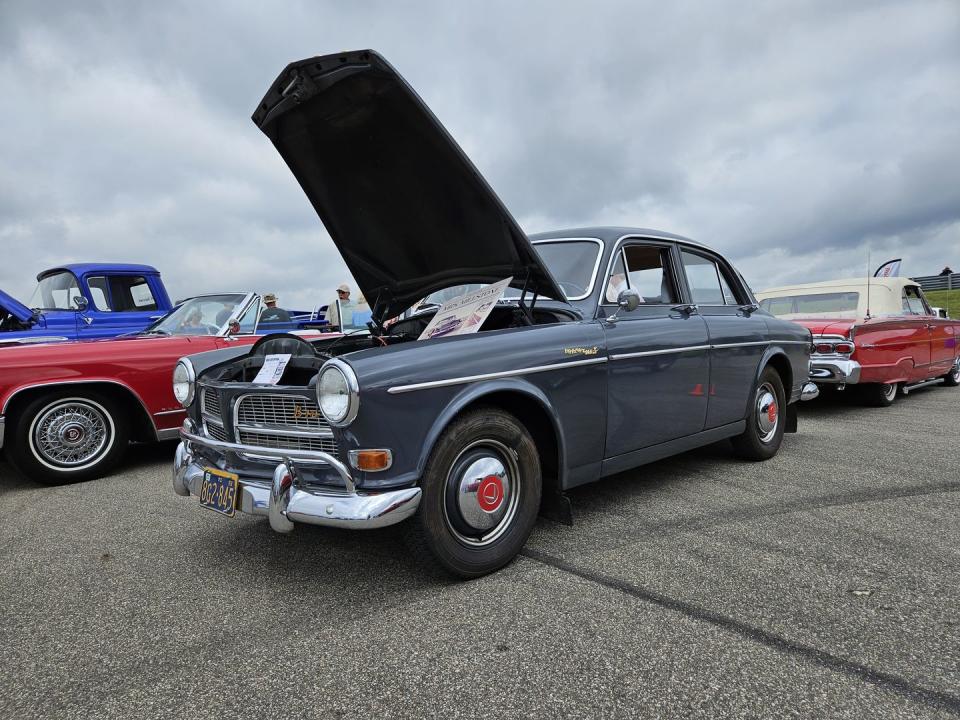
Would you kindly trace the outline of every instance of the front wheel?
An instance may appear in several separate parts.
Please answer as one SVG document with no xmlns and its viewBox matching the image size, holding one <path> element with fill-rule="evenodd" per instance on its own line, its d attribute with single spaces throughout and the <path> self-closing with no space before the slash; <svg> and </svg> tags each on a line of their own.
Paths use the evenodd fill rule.
<svg viewBox="0 0 960 720">
<path fill-rule="evenodd" d="M 129 437 L 129 426 L 121 420 L 120 409 L 115 401 L 100 393 L 89 391 L 62 390 L 45 394 L 34 399 L 13 415 L 12 435 L 7 444 L 9 458 L 15 467 L 28 478 L 47 484 L 62 484 L 92 479 L 106 473 L 118 462 L 124 451 Z"/>
<path fill-rule="evenodd" d="M 782 442 L 785 427 L 784 420 L 786 409 L 785 394 L 780 376 L 774 368 L 766 367 L 761 375 L 753 397 L 745 431 L 739 436 L 732 438 L 732 444 L 737 455 L 745 459 L 757 461 L 769 459 L 777 453 Z"/>
<path fill-rule="evenodd" d="M 427 553 L 449 572 L 463 578 L 474 578 L 493 572 L 510 562 L 521 550 L 534 526 L 539 509 L 541 493 L 541 470 L 537 449 L 529 433 L 514 416 L 495 408 L 482 408 L 467 413 L 453 422 L 439 439 L 429 459 L 422 481 L 422 499 L 416 515 L 408 527 L 408 542 L 416 555 Z"/>
</svg>

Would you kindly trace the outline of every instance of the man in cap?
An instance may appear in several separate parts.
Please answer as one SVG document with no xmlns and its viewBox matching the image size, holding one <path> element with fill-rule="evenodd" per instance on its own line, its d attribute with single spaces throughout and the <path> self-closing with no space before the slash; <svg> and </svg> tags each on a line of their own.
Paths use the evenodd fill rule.
<svg viewBox="0 0 960 720">
<path fill-rule="evenodd" d="M 265 293 L 262 298 L 265 305 L 264 309 L 261 313 L 260 322 L 292 322 L 287 311 L 277 306 L 277 295 L 273 293 Z"/>
<path fill-rule="evenodd" d="M 341 318 L 345 324 L 349 324 L 352 316 L 352 303 L 350 299 L 350 288 L 347 284 L 343 283 L 337 287 L 337 298 L 328 305 L 326 316 L 328 323 L 332 326 L 341 326 Z"/>
</svg>

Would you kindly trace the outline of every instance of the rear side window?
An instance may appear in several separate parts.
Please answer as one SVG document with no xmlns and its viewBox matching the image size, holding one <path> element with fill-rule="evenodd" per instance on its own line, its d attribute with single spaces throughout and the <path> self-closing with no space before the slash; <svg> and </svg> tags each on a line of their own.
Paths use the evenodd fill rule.
<svg viewBox="0 0 960 720">
<path fill-rule="evenodd" d="M 683 250 L 681 252 L 684 268 L 694 303 L 706 305 L 736 305 L 740 304 L 724 271 L 715 261 L 698 254 Z"/>
<path fill-rule="evenodd" d="M 915 286 L 908 286 L 903 289 L 902 304 L 904 313 L 914 315 L 927 315 L 932 314 Z"/>
<path fill-rule="evenodd" d="M 110 293 L 113 310 L 118 312 L 127 311 L 149 311 L 156 310 L 158 306 L 146 279 L 141 276 L 114 276 L 109 278 Z"/>
</svg>

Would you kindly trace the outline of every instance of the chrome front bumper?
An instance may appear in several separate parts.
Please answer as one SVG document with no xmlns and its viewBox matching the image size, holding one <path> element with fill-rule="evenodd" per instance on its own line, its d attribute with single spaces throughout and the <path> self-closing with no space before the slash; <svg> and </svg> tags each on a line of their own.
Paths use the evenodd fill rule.
<svg viewBox="0 0 960 720">
<path fill-rule="evenodd" d="M 820 358 L 812 357 L 810 361 L 809 379 L 816 383 L 841 384 L 855 384 L 859 382 L 861 371 L 861 365 L 856 361 L 850 359 L 836 358 Z"/>
<path fill-rule="evenodd" d="M 420 502 L 421 491 L 419 487 L 376 493 L 365 493 L 357 490 L 347 467 L 333 456 L 319 452 L 282 450 L 217 441 L 195 434 L 189 420 L 180 432 L 182 440 L 176 451 L 173 469 L 173 488 L 175 493 L 182 496 L 199 495 L 204 475 L 204 463 L 194 455 L 196 446 L 206 447 L 225 454 L 244 453 L 278 460 L 271 482 L 239 478 L 236 510 L 250 514 L 268 516 L 272 529 L 287 534 L 299 523 L 360 529 L 378 528 L 398 523 L 414 514 Z M 346 482 L 346 491 L 322 490 L 298 486 L 296 466 L 301 463 L 330 464 Z"/>
</svg>

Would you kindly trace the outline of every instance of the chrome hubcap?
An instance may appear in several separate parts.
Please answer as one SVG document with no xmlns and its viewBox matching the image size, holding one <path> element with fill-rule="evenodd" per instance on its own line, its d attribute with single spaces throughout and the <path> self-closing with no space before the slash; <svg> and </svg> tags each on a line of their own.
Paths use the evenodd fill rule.
<svg viewBox="0 0 960 720">
<path fill-rule="evenodd" d="M 955 364 L 953 369 L 952 374 L 954 381 L 960 381 L 960 359 Z"/>
<path fill-rule="evenodd" d="M 897 386 L 895 383 L 891 383 L 886 385 L 883 392 L 884 395 L 887 400 L 893 400 L 896 395 L 897 390 Z"/>
<path fill-rule="evenodd" d="M 461 542 L 475 546 L 481 546 L 493 542 L 507 530 L 516 514 L 519 496 L 519 473 L 515 453 L 500 442 L 493 440 L 482 440 L 471 444 L 460 453 L 452 465 L 447 477 L 444 509 L 448 527 Z"/>
<path fill-rule="evenodd" d="M 775 436 L 779 422 L 780 411 L 775 393 L 772 386 L 768 383 L 764 383 L 758 389 L 756 399 L 756 420 L 758 432 L 761 442 L 767 443 Z"/>
<path fill-rule="evenodd" d="M 74 399 L 53 404 L 44 410 L 35 420 L 30 435 L 31 446 L 38 458 L 46 464 L 62 468 L 75 468 L 85 465 L 103 453 L 110 439 L 109 423 L 105 411 L 97 405 Z"/>
</svg>

